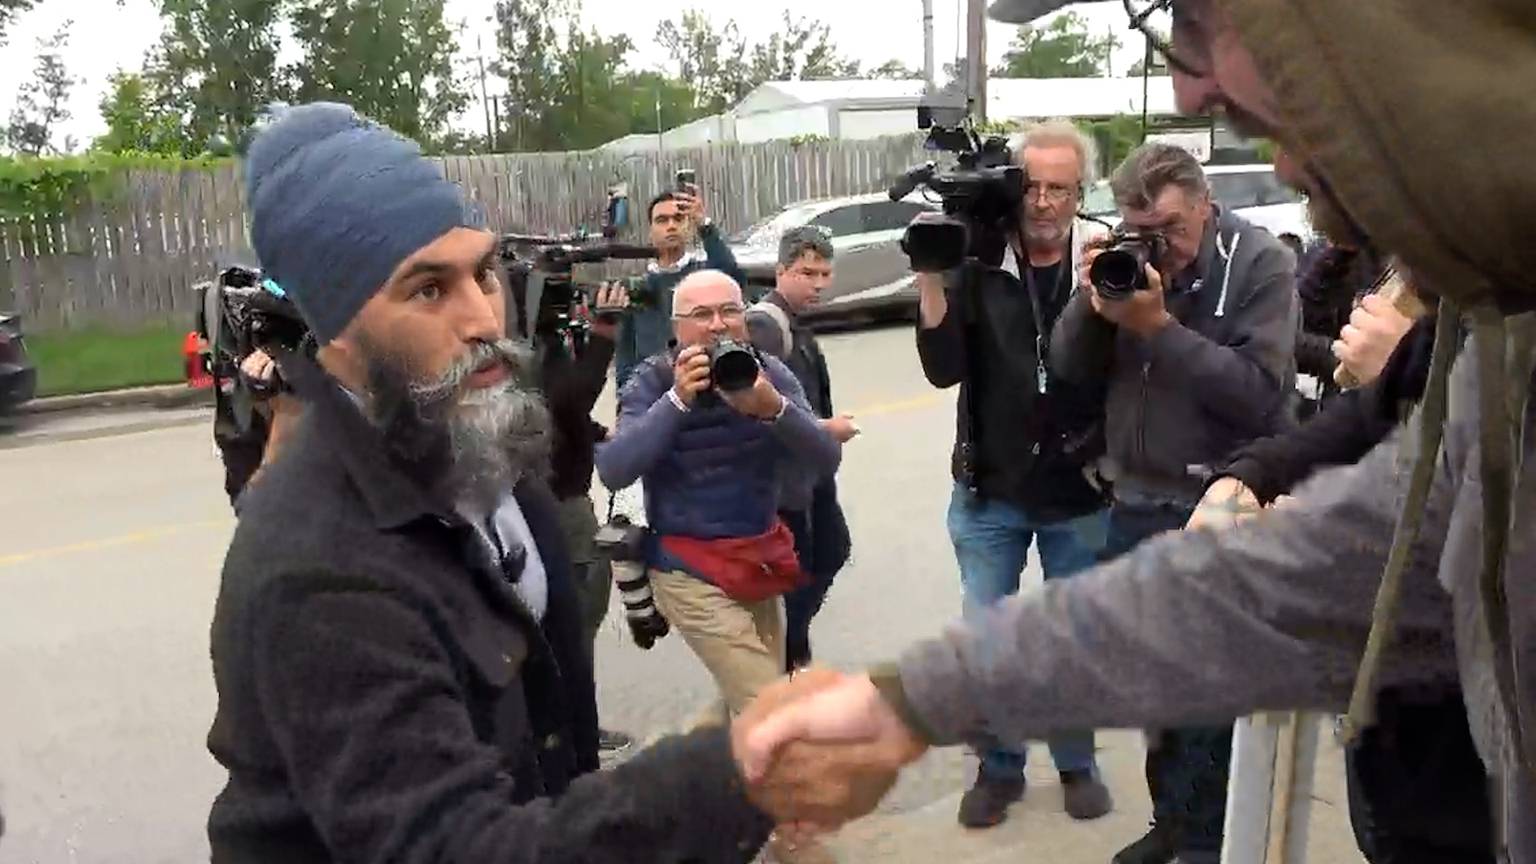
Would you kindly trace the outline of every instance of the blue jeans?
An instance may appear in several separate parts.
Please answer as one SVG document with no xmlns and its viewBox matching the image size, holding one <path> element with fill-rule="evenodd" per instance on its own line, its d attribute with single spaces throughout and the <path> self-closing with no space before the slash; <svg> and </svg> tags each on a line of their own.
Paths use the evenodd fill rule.
<svg viewBox="0 0 1536 864">
<path fill-rule="evenodd" d="M 1004 501 L 980 498 L 958 484 L 953 491 L 947 522 L 961 572 L 965 617 L 973 618 L 993 604 L 1017 592 L 1031 542 L 1037 543 L 1045 580 L 1061 579 L 1094 565 L 1106 540 L 1107 512 L 1102 510 L 1074 519 L 1047 523 L 1031 519 L 1020 507 Z M 1092 729 L 1057 732 L 1047 740 L 1057 771 L 1095 770 L 1095 737 Z M 1021 779 L 1026 765 L 1026 750 L 998 746 L 981 753 L 981 773 L 992 780 Z"/>
<path fill-rule="evenodd" d="M 1146 757 L 1145 770 L 1156 821 L 1173 830 L 1182 856 L 1199 861 L 1202 854 L 1214 859 L 1222 847 L 1227 785 L 1231 757 L 1232 727 L 1230 723 L 1223 726 L 1163 729 Z M 1111 507 L 1105 561 L 1124 554 L 1154 535 L 1183 528 L 1193 511 L 1193 505 L 1116 503 Z"/>
</svg>

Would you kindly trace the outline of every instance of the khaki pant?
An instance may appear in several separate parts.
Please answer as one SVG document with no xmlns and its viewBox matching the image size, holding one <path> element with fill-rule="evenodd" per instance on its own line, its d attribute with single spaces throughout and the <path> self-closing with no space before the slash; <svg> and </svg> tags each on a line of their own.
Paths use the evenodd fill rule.
<svg viewBox="0 0 1536 864">
<path fill-rule="evenodd" d="M 663 615 L 680 634 L 713 676 L 731 713 L 739 713 L 759 691 L 784 675 L 784 621 L 779 597 L 747 605 L 731 599 L 715 586 L 686 573 L 651 570 L 650 576 L 656 604 Z"/>
</svg>

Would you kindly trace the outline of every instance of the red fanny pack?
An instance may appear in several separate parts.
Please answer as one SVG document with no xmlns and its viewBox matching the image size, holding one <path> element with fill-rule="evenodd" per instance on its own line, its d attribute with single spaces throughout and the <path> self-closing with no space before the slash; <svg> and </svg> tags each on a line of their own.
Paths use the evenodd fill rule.
<svg viewBox="0 0 1536 864">
<path fill-rule="evenodd" d="M 711 582 L 733 600 L 744 603 L 755 603 L 788 593 L 806 582 L 795 552 L 793 535 L 781 519 L 765 534 L 750 537 L 707 540 L 668 535 L 660 539 L 664 550 L 679 561 L 689 570 Z"/>
</svg>

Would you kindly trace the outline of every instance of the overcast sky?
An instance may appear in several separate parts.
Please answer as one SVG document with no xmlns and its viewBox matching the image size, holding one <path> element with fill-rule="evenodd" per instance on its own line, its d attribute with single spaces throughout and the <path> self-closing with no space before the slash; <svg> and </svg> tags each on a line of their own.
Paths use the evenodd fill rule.
<svg viewBox="0 0 1536 864">
<path fill-rule="evenodd" d="M 871 67 L 894 57 L 919 70 L 922 64 L 921 1 L 915 0 L 759 0 L 749 3 L 724 3 L 699 0 L 583 0 L 583 20 L 606 35 L 628 34 L 636 46 L 629 63 L 634 68 L 661 67 L 668 58 L 653 39 L 658 24 L 691 8 L 705 9 L 717 23 L 734 16 L 748 42 L 764 39 L 777 29 L 784 13 L 823 19 L 841 51 Z M 32 74 L 36 39 L 53 33 L 67 18 L 75 18 L 66 60 L 70 73 L 83 81 L 75 89 L 70 108 L 73 116 L 64 129 L 84 145 L 105 130 L 98 107 L 107 85 L 107 77 L 118 69 L 137 70 L 162 29 L 152 0 L 126 0 L 120 9 L 115 0 L 41 0 L 38 7 L 14 21 L 0 55 L 0 121 L 9 116 L 17 87 Z M 1140 41 L 1127 31 L 1120 4 L 1091 3 L 1079 7 L 1097 33 L 1113 32 L 1125 43 L 1114 60 L 1115 71 L 1122 74 L 1140 55 Z M 468 64 L 475 55 L 475 33 L 485 33 L 488 48 L 495 0 L 447 0 L 448 18 L 468 24 L 460 59 Z M 934 0 L 937 65 L 941 68 L 963 48 L 963 27 L 959 27 L 963 0 Z M 991 62 L 996 63 L 1014 33 L 1011 27 L 991 23 L 988 36 Z M 460 123 L 475 129 L 481 111 L 477 100 Z"/>
</svg>

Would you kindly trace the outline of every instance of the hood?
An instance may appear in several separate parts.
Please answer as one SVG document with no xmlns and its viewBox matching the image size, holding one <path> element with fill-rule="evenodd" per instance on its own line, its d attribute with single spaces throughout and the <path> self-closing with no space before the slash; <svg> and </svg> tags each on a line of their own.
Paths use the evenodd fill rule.
<svg viewBox="0 0 1536 864">
<path fill-rule="evenodd" d="M 1273 85 L 1290 125 L 1289 141 L 1333 186 L 1346 209 L 1382 247 L 1401 256 L 1426 288 L 1463 303 L 1497 292 L 1536 296 L 1536 243 L 1530 242 L 1530 226 L 1536 223 L 1536 165 L 1529 154 L 1536 137 L 1536 102 L 1530 89 L 1536 80 L 1536 5 L 1529 0 L 1466 0 L 1453 4 L 1403 0 L 1223 0 L 1269 82 Z"/>
</svg>

